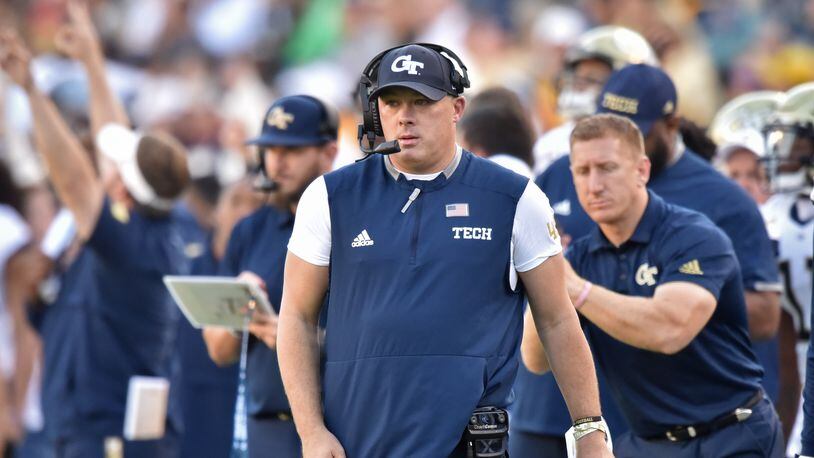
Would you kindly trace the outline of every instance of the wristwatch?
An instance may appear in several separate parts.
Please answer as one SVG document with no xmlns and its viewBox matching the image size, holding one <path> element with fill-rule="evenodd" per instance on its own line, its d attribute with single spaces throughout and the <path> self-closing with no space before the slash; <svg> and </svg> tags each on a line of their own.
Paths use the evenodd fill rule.
<svg viewBox="0 0 814 458">
<path fill-rule="evenodd" d="M 577 442 L 579 440 L 583 437 L 595 431 L 600 431 L 604 433 L 606 442 L 608 440 L 609 434 L 608 427 L 603 417 L 599 416 L 597 417 L 587 417 L 579 419 L 572 424 L 574 431 L 574 437 Z"/>
</svg>

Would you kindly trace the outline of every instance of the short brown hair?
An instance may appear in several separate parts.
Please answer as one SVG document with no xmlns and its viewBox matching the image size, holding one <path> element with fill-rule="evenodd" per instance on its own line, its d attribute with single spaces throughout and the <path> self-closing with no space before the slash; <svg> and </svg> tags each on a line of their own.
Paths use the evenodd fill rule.
<svg viewBox="0 0 814 458">
<path fill-rule="evenodd" d="M 533 162 L 532 152 L 535 139 L 533 129 L 527 113 L 518 96 L 511 90 L 501 87 L 494 87 L 483 91 L 474 97 L 459 124 L 463 139 L 470 147 L 484 149 L 487 155 L 506 154 L 513 156 L 532 166 Z"/>
<path fill-rule="evenodd" d="M 180 196 L 186 188 L 190 181 L 186 149 L 180 142 L 170 135 L 159 132 L 152 132 L 144 135 L 138 143 L 137 160 L 138 166 L 148 184 L 152 187 L 157 196 L 166 199 L 174 199 Z"/>
<path fill-rule="evenodd" d="M 614 137 L 621 140 L 632 148 L 635 156 L 645 155 L 644 141 L 641 132 L 636 125 L 630 119 L 618 115 L 605 113 L 589 116 L 578 121 L 575 126 L 570 136 L 570 146 L 573 148 L 574 143 L 610 137 Z"/>
</svg>

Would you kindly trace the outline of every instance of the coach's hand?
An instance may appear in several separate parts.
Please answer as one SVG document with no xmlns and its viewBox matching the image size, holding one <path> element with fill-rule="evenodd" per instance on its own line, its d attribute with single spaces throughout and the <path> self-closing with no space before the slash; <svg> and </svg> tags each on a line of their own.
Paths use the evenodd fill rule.
<svg viewBox="0 0 814 458">
<path fill-rule="evenodd" d="M 0 33 L 0 67 L 9 77 L 13 82 L 28 91 L 33 88 L 33 80 L 30 68 L 31 55 L 15 31 L 11 29 L 3 29 Z"/>
<path fill-rule="evenodd" d="M 101 45 L 87 5 L 84 1 L 74 0 L 70 0 L 67 7 L 70 23 L 63 26 L 58 30 L 55 42 L 57 49 L 72 58 L 82 62 L 86 62 L 92 58 L 97 57 L 102 55 Z"/>
<path fill-rule="evenodd" d="M 324 427 L 306 436 L 301 436 L 303 453 L 303 458 L 345 458 L 346 456 L 344 449 L 336 437 L 326 428 Z"/>
<path fill-rule="evenodd" d="M 604 433 L 597 431 L 583 437 L 576 442 L 577 458 L 613 458 L 613 453 L 608 448 L 606 442 Z"/>
<path fill-rule="evenodd" d="M 257 338 L 265 343 L 270 349 L 276 349 L 277 341 L 278 315 L 268 315 L 259 311 L 254 313 L 254 314 L 248 328 L 249 332 Z"/>
</svg>

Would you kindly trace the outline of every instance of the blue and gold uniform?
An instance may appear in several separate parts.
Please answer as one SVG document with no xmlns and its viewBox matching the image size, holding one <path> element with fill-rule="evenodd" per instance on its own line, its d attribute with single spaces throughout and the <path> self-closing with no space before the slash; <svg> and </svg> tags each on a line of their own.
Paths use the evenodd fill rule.
<svg viewBox="0 0 814 458">
<path fill-rule="evenodd" d="M 685 282 L 697 285 L 710 292 L 718 302 L 711 318 L 694 339 L 678 353 L 668 355 L 633 347 L 610 336 L 593 323 L 586 321 L 586 333 L 599 366 L 606 376 L 615 399 L 631 426 L 631 432 L 615 439 L 615 454 L 620 457 L 666 456 L 675 457 L 720 456 L 759 456 L 780 457 L 783 453 L 782 432 L 771 402 L 763 397 L 760 382 L 762 370 L 750 345 L 740 269 L 729 238 L 703 215 L 666 203 L 649 190 L 647 207 L 632 236 L 618 247 L 610 243 L 598 227 L 571 245 L 566 255 L 577 274 L 589 281 L 618 293 L 631 296 L 652 297 L 657 287 L 672 282 Z M 695 425 L 709 423 L 747 405 L 753 411 L 748 418 L 695 439 L 679 443 L 668 441 L 665 432 L 681 425 Z M 761 399 L 753 405 L 748 405 L 752 399 Z"/>
<path fill-rule="evenodd" d="M 171 378 L 171 359 L 174 347 L 177 312 L 162 281 L 162 275 L 187 273 L 180 235 L 172 218 L 148 218 L 136 212 L 129 212 L 106 200 L 94 230 L 65 278 L 65 286 L 43 322 L 45 371 L 43 385 L 43 409 L 49 438 L 55 442 L 57 457 L 104 457 L 104 438 L 110 436 L 117 437 L 122 435 L 129 378 L 136 375 Z M 165 437 L 161 440 L 125 442 L 124 454 L 129 457 L 173 457 L 177 451 L 177 433 L 180 428 L 180 412 L 170 403 Z"/>
<path fill-rule="evenodd" d="M 761 215 L 756 205 L 742 189 L 684 146 L 680 139 L 672 160 L 661 172 L 650 177 L 647 187 L 668 202 L 700 212 L 721 228 L 732 241 L 742 272 L 744 289 L 753 291 L 777 290 L 779 277 L 770 241 Z M 561 396 L 558 392 L 552 374 L 537 376 L 522 368 L 516 386 L 518 396 L 513 419 L 515 428 L 522 433 L 537 435 L 560 435 L 570 426 L 570 419 Z M 614 112 L 633 119 L 645 135 L 652 122 L 664 116 L 664 108 L 676 109 L 677 101 L 674 88 L 666 75 L 653 75 L 661 72 L 648 66 L 630 65 L 623 70 L 628 76 L 617 74 L 610 78 L 618 86 L 626 86 L 624 97 L 607 105 L 629 111 L 611 110 L 607 107 L 600 107 L 599 111 Z M 579 203 L 570 169 L 571 164 L 569 156 L 564 156 L 553 163 L 536 181 L 549 198 L 563 232 L 575 239 L 582 237 L 596 227 Z M 763 381 L 764 388 L 771 398 L 777 391 L 777 348 L 776 341 L 753 344 L 767 375 Z M 603 411 L 613 435 L 624 432 L 628 427 L 609 398 L 601 369 L 599 375 Z M 658 81 L 654 85 L 632 80 L 641 72 Z M 648 123 L 645 119 L 643 113 L 648 110 L 653 113 Z M 631 114 L 629 108 L 637 105 L 637 114 Z"/>
</svg>

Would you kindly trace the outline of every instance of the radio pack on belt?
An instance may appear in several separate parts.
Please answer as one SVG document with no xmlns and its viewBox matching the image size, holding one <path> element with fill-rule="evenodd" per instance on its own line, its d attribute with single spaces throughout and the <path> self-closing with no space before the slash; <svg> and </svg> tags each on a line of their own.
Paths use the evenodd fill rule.
<svg viewBox="0 0 814 458">
<path fill-rule="evenodd" d="M 468 458 L 491 458 L 495 457 L 508 458 L 508 438 L 509 420 L 507 410 L 495 407 L 482 407 L 475 410 L 471 416 L 464 437 L 466 444 Z"/>
</svg>

